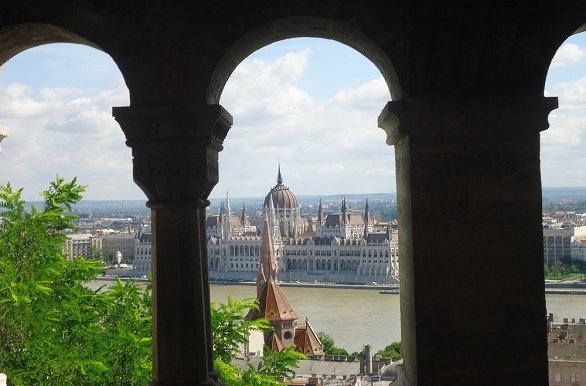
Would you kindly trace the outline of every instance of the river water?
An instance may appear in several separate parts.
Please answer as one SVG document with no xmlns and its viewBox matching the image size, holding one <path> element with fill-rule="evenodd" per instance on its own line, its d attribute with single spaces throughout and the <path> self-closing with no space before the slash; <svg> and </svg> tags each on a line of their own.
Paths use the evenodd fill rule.
<svg viewBox="0 0 586 386">
<path fill-rule="evenodd" d="M 399 295 L 387 294 L 381 294 L 375 289 L 360 289 L 289 287 L 281 287 L 283 293 L 301 321 L 307 317 L 316 332 L 323 331 L 333 338 L 337 346 L 345 349 L 350 352 L 361 351 L 364 345 L 371 344 L 375 352 L 393 342 L 401 340 Z M 565 317 L 578 319 L 586 317 L 586 295 L 546 295 L 547 312 L 552 313 L 560 320 Z M 237 299 L 256 296 L 256 287 L 252 285 L 230 285 L 210 284 L 211 301 L 224 302 L 230 297 Z M 100 282 L 92 282 L 88 284 L 92 288 L 97 288 L 108 283 Z"/>
<path fill-rule="evenodd" d="M 380 294 L 378 290 L 359 289 L 280 287 L 301 321 L 307 317 L 316 332 L 323 331 L 333 338 L 337 346 L 345 349 L 350 352 L 362 350 L 362 345 L 371 344 L 375 352 L 394 341 L 400 341 L 400 314 L 399 295 L 385 294 Z M 552 313 L 561 320 L 562 317 L 575 318 L 586 317 L 586 295 L 546 295 L 547 307 L 547 312 Z M 244 285 L 227 285 L 211 284 L 211 295 L 212 301 L 223 302 L 230 296 L 235 299 L 256 296 L 256 287 Z"/>
</svg>

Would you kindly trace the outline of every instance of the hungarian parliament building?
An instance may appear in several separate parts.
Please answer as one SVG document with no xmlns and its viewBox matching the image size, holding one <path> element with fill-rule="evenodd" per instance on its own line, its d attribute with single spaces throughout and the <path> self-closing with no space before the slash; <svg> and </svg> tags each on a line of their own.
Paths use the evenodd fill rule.
<svg viewBox="0 0 586 386">
<path fill-rule="evenodd" d="M 279 280 L 286 281 L 363 284 L 375 283 L 382 284 L 398 284 L 399 257 L 397 228 L 389 223 L 382 223 L 371 217 L 367 200 L 363 212 L 348 209 L 344 198 L 338 212 L 324 214 L 320 200 L 317 216 L 302 217 L 299 204 L 293 192 L 285 186 L 279 168 L 277 183 L 265 197 L 264 206 L 268 210 L 270 231 L 276 252 Z M 243 208 L 241 213 L 233 213 L 228 198 L 221 203 L 219 213 L 208 215 L 206 221 L 209 276 L 211 280 L 233 280 L 254 281 L 258 269 L 262 229 L 251 224 Z"/>
</svg>

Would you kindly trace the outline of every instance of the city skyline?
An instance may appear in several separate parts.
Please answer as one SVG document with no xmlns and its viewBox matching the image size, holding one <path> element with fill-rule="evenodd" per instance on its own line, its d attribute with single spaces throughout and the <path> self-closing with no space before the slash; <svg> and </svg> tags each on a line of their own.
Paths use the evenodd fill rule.
<svg viewBox="0 0 586 386">
<path fill-rule="evenodd" d="M 385 144 L 386 135 L 376 124 L 377 116 L 390 97 L 387 85 L 374 65 L 359 53 L 344 45 L 323 39 L 302 38 L 282 41 L 259 50 L 240 64 L 227 83 L 220 102 L 234 117 L 234 124 L 225 141 L 220 157 L 220 182 L 211 194 L 212 198 L 224 197 L 228 190 L 233 197 L 262 197 L 275 183 L 279 159 L 285 184 L 297 194 L 316 195 L 395 192 L 394 149 Z M 81 183 L 88 185 L 87 200 L 112 199 L 144 199 L 144 195 L 132 181 L 131 151 L 124 143 L 124 135 L 111 115 L 111 107 L 128 105 L 128 92 L 120 73 L 111 58 L 98 50 L 80 45 L 57 44 L 38 47 L 19 54 L 0 67 L 0 124 L 9 127 L 10 136 L 2 142 L 3 150 L 0 160 L 4 174 L 0 183 L 10 182 L 16 187 L 24 187 L 24 199 L 35 200 L 57 173 L 69 179 L 76 175 Z M 550 129 L 542 133 L 542 178 L 544 186 L 586 186 L 586 113 L 586 39 L 580 34 L 569 39 L 561 48 L 552 63 L 545 88 L 545 94 L 559 97 L 561 107 L 550 114 Z"/>
</svg>

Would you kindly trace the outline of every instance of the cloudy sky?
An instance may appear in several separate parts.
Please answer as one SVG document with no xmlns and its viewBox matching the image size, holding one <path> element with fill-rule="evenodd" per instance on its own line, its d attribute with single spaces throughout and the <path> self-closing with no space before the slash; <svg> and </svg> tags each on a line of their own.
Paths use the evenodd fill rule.
<svg viewBox="0 0 586 386">
<path fill-rule="evenodd" d="M 368 60 L 354 50 L 335 42 L 319 39 L 290 39 L 261 49 L 244 61 L 231 76 L 220 102 L 234 117 L 234 125 L 226 138 L 224 151 L 220 155 L 220 182 L 211 197 L 224 196 L 228 190 L 232 197 L 263 196 L 275 183 L 277 165 L 279 158 L 285 184 L 298 194 L 395 192 L 394 150 L 385 144 L 385 134 L 376 124 L 377 116 L 390 97 L 388 89 L 379 72 Z M 128 105 L 128 91 L 114 62 L 102 52 L 80 45 L 56 44 L 34 48 L 18 55 L 0 67 L 0 126 L 8 127 L 11 135 L 1 143 L 3 151 L 0 155 L 0 182 L 25 188 L 25 199 L 38 199 L 38 194 L 56 174 L 70 178 L 75 176 L 88 187 L 86 199 L 141 199 L 145 197 L 132 181 L 131 150 L 125 146 L 123 133 L 111 116 L 111 107 Z M 579 35 L 564 43 L 552 64 L 545 93 L 560 98 L 560 108 L 550 115 L 551 128 L 542 134 L 542 173 L 544 186 L 586 186 L 586 38 Z"/>
</svg>

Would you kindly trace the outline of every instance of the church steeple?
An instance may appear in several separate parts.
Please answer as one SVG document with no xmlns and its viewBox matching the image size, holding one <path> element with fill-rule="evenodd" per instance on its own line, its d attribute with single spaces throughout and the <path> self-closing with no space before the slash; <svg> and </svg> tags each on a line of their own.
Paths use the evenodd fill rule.
<svg viewBox="0 0 586 386">
<path fill-rule="evenodd" d="M 342 223 L 345 224 L 347 223 L 347 210 L 345 196 L 342 200 L 341 210 L 342 216 Z"/>
<path fill-rule="evenodd" d="M 278 282 L 277 273 L 277 267 L 274 246 L 270 228 L 269 215 L 269 209 L 265 207 L 261 240 L 259 263 L 259 268 L 257 274 L 257 296 L 262 291 L 265 284 L 272 278 L 274 282 Z"/>
</svg>

